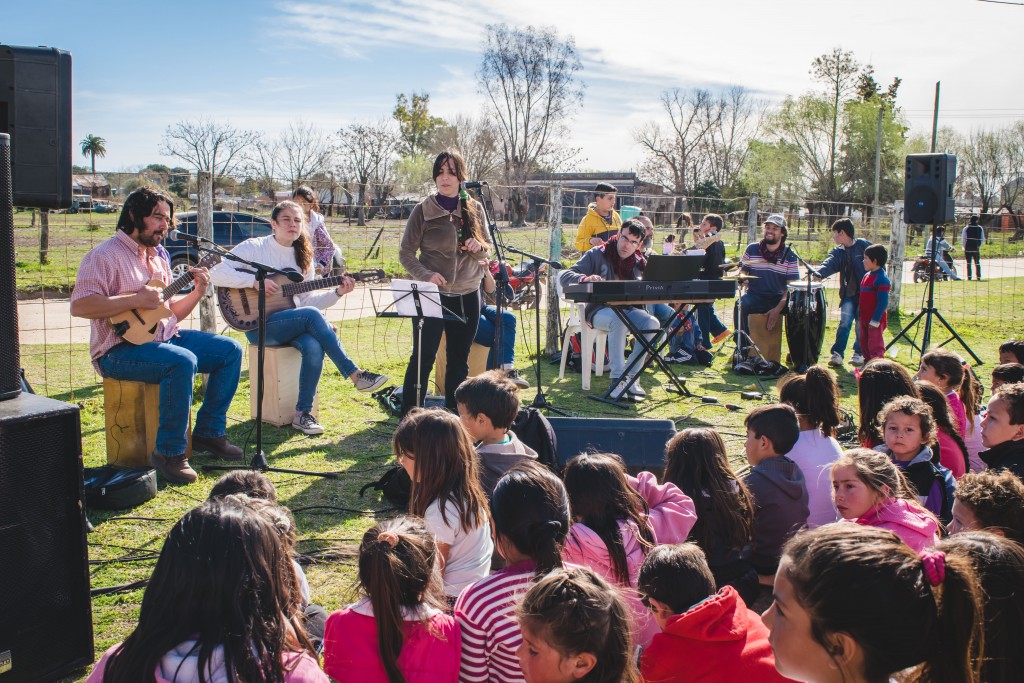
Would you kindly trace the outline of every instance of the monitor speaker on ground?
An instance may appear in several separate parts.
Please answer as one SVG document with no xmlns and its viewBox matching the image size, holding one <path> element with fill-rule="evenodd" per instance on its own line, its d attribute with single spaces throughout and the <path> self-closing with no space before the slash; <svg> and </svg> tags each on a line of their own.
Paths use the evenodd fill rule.
<svg viewBox="0 0 1024 683">
<path fill-rule="evenodd" d="M 562 417 L 548 417 L 556 434 L 558 466 L 562 467 L 573 457 L 584 452 L 609 452 L 621 456 L 632 475 L 644 469 L 660 476 L 663 469 L 665 446 L 676 432 L 674 423 L 667 419 L 571 418 Z"/>
<path fill-rule="evenodd" d="M 957 160 L 954 154 L 912 154 L 906 156 L 904 220 L 906 224 L 937 225 L 955 221 L 955 211 L 954 188 Z"/>
<path fill-rule="evenodd" d="M 0 45 L 0 133 L 9 133 L 12 138 L 12 167 L 14 203 L 18 206 L 59 209 L 71 207 L 72 197 L 71 55 L 67 51 L 43 47 L 20 47 Z"/>
<path fill-rule="evenodd" d="M 0 132 L 0 341 L 0 384 L 0 401 L 10 399 L 18 395 L 21 390 L 19 332 L 17 308 L 13 213 L 10 165 L 10 137 Z"/>
<path fill-rule="evenodd" d="M 53 680 L 92 663 L 94 654 L 85 523 L 80 420 L 78 406 L 23 392 L 12 400 L 0 402 L 0 603 L 0 683 Z"/>
</svg>

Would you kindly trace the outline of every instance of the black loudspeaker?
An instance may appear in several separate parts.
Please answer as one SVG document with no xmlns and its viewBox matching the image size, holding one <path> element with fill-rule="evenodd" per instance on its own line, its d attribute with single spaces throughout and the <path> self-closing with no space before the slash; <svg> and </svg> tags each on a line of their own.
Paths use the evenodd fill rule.
<svg viewBox="0 0 1024 683">
<path fill-rule="evenodd" d="M 621 456 L 632 475 L 644 470 L 653 472 L 660 477 L 663 470 L 665 446 L 676 432 L 674 423 L 667 419 L 637 419 L 548 417 L 556 434 L 558 466 L 563 467 L 572 457 L 585 452 L 609 452 Z"/>
<path fill-rule="evenodd" d="M 80 418 L 78 406 L 23 392 L 12 400 L 0 402 L 0 683 L 15 683 L 53 680 L 92 663 L 94 655 L 84 507 Z"/>
<path fill-rule="evenodd" d="M 17 47 L 0 45 L 0 133 L 9 133 L 12 138 L 12 169 L 14 204 L 20 206 L 43 208 L 69 208 L 72 201 L 71 175 L 72 171 L 71 56 L 68 52 L 52 48 L 38 47 Z"/>
<path fill-rule="evenodd" d="M 913 154 L 906 157 L 904 222 L 908 224 L 938 225 L 955 221 L 955 209 L 954 188 L 957 160 L 954 154 Z"/>
<path fill-rule="evenodd" d="M 13 210 L 11 188 L 10 157 L 10 139 L 6 134 L 0 133 L 0 340 L 8 340 L 0 345 L 0 402 L 17 396 L 21 390 L 19 331 L 18 327 L 14 243 Z"/>
</svg>

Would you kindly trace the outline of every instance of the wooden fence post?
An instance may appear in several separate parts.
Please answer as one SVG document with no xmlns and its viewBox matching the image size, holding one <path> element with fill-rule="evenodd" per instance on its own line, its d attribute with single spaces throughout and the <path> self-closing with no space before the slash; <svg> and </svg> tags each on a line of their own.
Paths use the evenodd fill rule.
<svg viewBox="0 0 1024 683">
<path fill-rule="evenodd" d="M 889 263 L 888 274 L 891 281 L 891 289 L 888 307 L 888 312 L 898 313 L 901 292 L 907 233 L 907 226 L 903 219 L 903 200 L 894 201 L 893 207 L 892 226 L 889 243 Z"/>
<path fill-rule="evenodd" d="M 758 229 L 759 225 L 758 216 L 758 205 L 759 195 L 755 192 L 750 198 L 748 207 L 747 226 L 747 244 L 758 241 Z M 745 246 L 741 244 L 740 246 Z"/>
<path fill-rule="evenodd" d="M 561 334 L 559 302 L 557 286 L 558 272 L 549 266 L 547 271 L 547 329 L 544 353 L 547 357 L 561 349 Z M 548 259 L 557 261 L 561 259 L 562 243 L 562 186 L 554 186 L 549 189 L 549 215 L 548 220 L 549 238 Z M 538 287 L 538 301 L 540 293 Z"/>
<path fill-rule="evenodd" d="M 213 225 L 212 221 L 213 205 L 212 173 L 200 171 L 197 178 L 198 208 L 197 214 L 198 224 L 198 236 L 213 241 Z M 216 316 L 214 308 L 213 293 L 212 287 L 208 287 L 200 301 L 199 317 L 201 331 L 212 333 L 216 333 Z"/>
</svg>

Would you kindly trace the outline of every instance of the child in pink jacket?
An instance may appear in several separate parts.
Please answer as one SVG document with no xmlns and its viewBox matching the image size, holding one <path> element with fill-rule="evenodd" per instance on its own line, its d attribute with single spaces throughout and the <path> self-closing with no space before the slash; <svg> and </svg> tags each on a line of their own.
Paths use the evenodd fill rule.
<svg viewBox="0 0 1024 683">
<path fill-rule="evenodd" d="M 938 521 L 917 501 L 899 469 L 883 452 L 859 448 L 844 452 L 832 467 L 831 473 L 836 507 L 842 518 L 862 525 L 879 527 L 893 532 L 918 553 L 938 542 Z"/>
<path fill-rule="evenodd" d="M 563 475 L 569 498 L 573 525 L 563 550 L 563 558 L 565 562 L 589 567 L 621 589 L 631 610 L 635 644 L 645 647 L 659 630 L 636 590 L 638 571 L 646 555 L 655 545 L 684 542 L 696 520 L 695 506 L 690 498 L 672 483 L 660 484 L 651 472 L 642 472 L 635 478 L 628 476 L 620 456 L 612 454 L 581 454 L 568 462 Z"/>
</svg>

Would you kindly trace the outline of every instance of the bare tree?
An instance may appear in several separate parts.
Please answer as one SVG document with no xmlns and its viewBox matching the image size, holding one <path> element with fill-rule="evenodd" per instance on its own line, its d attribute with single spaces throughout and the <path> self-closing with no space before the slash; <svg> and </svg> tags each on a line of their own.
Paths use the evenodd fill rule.
<svg viewBox="0 0 1024 683">
<path fill-rule="evenodd" d="M 967 184 L 967 188 L 981 201 L 981 213 L 988 213 L 1000 200 L 1000 192 L 1002 185 L 1006 182 L 1005 171 L 1005 156 L 999 131 L 974 130 L 959 139 L 960 144 L 957 152 L 959 164 L 959 174 Z"/>
<path fill-rule="evenodd" d="M 199 172 L 210 172 L 215 178 L 228 175 L 241 168 L 247 161 L 247 154 L 258 137 L 255 132 L 237 129 L 227 123 L 221 123 L 202 118 L 195 121 L 182 121 L 167 127 L 161 142 L 160 153 L 178 158 L 189 164 Z"/>
<path fill-rule="evenodd" d="M 371 185 L 375 186 L 375 195 L 380 199 L 386 199 L 390 192 L 390 184 L 393 180 L 393 166 L 396 161 L 400 142 L 391 122 L 382 119 L 376 122 L 366 123 L 354 123 L 338 131 L 338 150 L 341 176 L 353 179 L 359 198 L 358 225 L 365 225 L 366 217 L 367 193 Z"/>
<path fill-rule="evenodd" d="M 480 69 L 477 74 L 479 86 L 493 110 L 503 158 L 506 182 L 511 186 L 510 206 L 514 225 L 523 225 L 526 212 L 525 183 L 530 174 L 542 166 L 556 168 L 576 154 L 560 143 L 568 134 L 568 121 L 582 103 L 584 87 L 576 75 L 582 68 L 573 37 L 562 39 L 553 28 L 516 27 L 501 24 L 488 26 Z"/>
<path fill-rule="evenodd" d="M 255 181 L 260 192 L 272 200 L 275 198 L 278 187 L 278 181 L 281 171 L 281 156 L 280 141 L 275 139 L 267 139 L 259 135 L 253 143 L 253 151 L 247 167 L 249 176 Z"/>
<path fill-rule="evenodd" d="M 708 109 L 708 122 L 710 123 L 713 112 L 718 110 L 717 125 L 711 126 L 705 140 L 710 178 L 721 189 L 733 186 L 739 178 L 750 151 L 750 143 L 759 137 L 764 126 L 767 103 L 763 100 L 755 99 L 743 86 L 733 85 L 719 97 L 717 107 Z"/>
<path fill-rule="evenodd" d="M 1024 200 L 1024 121 L 1018 121 L 1002 131 L 1003 145 L 1006 156 L 1006 162 L 1005 166 L 1007 173 L 1001 192 L 1001 208 L 1007 208 L 1015 224 L 1016 232 L 1020 232 L 1021 226 L 1018 220 L 1018 213 Z"/>
<path fill-rule="evenodd" d="M 314 125 L 301 119 L 289 123 L 287 128 L 281 133 L 280 142 L 281 164 L 293 189 L 315 175 L 327 172 L 332 167 L 334 147 L 330 134 Z"/>
<path fill-rule="evenodd" d="M 646 170 L 654 173 L 657 180 L 672 187 L 676 194 L 685 195 L 699 182 L 708 164 L 707 156 L 697 153 L 705 144 L 711 130 L 721 124 L 722 108 L 709 91 L 701 89 L 683 90 L 676 88 L 662 93 L 661 103 L 668 120 L 668 127 L 652 122 L 633 131 L 634 141 L 644 149 L 647 157 Z"/>
<path fill-rule="evenodd" d="M 466 161 L 467 173 L 471 179 L 485 179 L 492 178 L 500 171 L 502 160 L 496 126 L 484 115 L 474 117 L 463 114 L 459 114 L 439 129 L 435 136 L 435 151 L 451 148 L 457 149 Z"/>
</svg>

